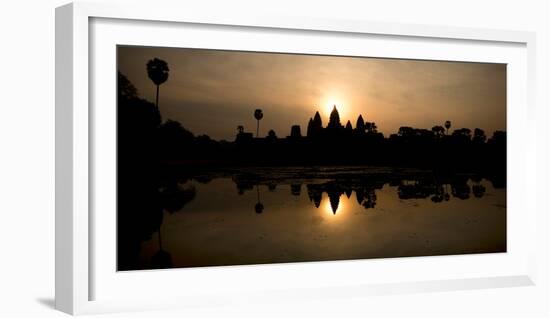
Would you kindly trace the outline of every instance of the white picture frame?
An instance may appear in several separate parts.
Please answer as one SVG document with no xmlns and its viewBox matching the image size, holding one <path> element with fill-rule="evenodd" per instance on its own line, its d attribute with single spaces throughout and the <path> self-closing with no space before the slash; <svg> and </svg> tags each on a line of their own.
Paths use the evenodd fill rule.
<svg viewBox="0 0 550 318">
<path fill-rule="evenodd" d="M 57 309 L 72 314 L 79 314 L 251 302 L 270 302 L 370 295 L 532 285 L 535 281 L 536 252 L 535 245 L 536 194 L 522 190 L 536 187 L 535 153 L 536 149 L 535 127 L 536 109 L 534 103 L 535 71 L 535 34 L 530 32 L 492 30 L 360 21 L 299 18 L 279 16 L 222 16 L 174 7 L 118 6 L 114 3 L 98 4 L 79 2 L 56 8 L 56 305 Z M 116 273 L 116 268 L 112 267 L 113 253 L 107 246 L 113 243 L 114 223 L 94 215 L 93 211 L 103 204 L 98 198 L 113 198 L 112 167 L 98 164 L 98 153 L 110 155 L 101 148 L 105 144 L 114 145 L 114 113 L 93 107 L 98 101 L 113 102 L 110 94 L 94 94 L 98 91 L 107 92 L 110 84 L 114 90 L 115 76 L 108 80 L 113 64 L 114 45 L 121 44 L 181 46 L 184 42 L 172 42 L 170 34 L 182 34 L 179 28 L 190 26 L 198 32 L 196 38 L 202 34 L 200 29 L 205 27 L 213 33 L 209 43 L 202 42 L 200 47 L 228 48 L 226 44 L 212 44 L 220 30 L 234 30 L 236 39 L 240 32 L 269 33 L 278 37 L 308 36 L 314 34 L 315 38 L 350 39 L 354 41 L 388 41 L 396 38 L 396 48 L 400 47 L 399 41 L 407 41 L 411 48 L 405 56 L 385 51 L 382 44 L 373 56 L 478 61 L 498 61 L 510 64 L 508 119 L 509 132 L 508 201 L 511 248 L 503 255 L 484 255 L 425 257 L 389 260 L 351 261 L 209 268 L 195 271 L 162 270 L 143 273 Z M 248 43 L 236 41 L 238 48 L 244 50 L 260 49 L 270 51 L 306 52 L 308 47 L 285 47 L 275 41 Z M 157 293 L 138 296 L 135 282 L 147 287 L 167 286 L 178 279 L 185 280 L 189 287 L 182 290 L 167 287 L 167 294 Z M 311 48 L 311 53 L 364 55 L 359 47 L 354 53 L 351 43 L 347 48 Z M 139 26 L 145 31 L 139 38 L 132 37 L 128 28 Z M 101 239 L 93 235 L 99 226 L 110 234 Z M 160 39 L 152 44 L 148 28 L 153 28 Z M 324 275 L 328 272 L 351 273 L 329 278 Z M 96 128 L 99 123 L 111 127 L 100 133 Z M 205 277 L 215 277 L 215 282 L 205 283 Z M 426 48 L 443 47 L 429 54 Z M 364 273 L 359 280 L 352 273 Z M 105 196 L 97 188 L 100 183 Z M 116 297 L 124 292 L 127 297 Z M 287 42 L 297 43 L 299 38 Z"/>
</svg>

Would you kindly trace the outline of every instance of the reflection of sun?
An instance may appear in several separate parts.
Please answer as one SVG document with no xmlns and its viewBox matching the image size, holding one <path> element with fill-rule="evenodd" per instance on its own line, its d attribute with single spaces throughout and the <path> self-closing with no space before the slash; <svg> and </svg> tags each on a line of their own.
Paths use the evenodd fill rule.
<svg viewBox="0 0 550 318">
<path fill-rule="evenodd" d="M 325 219 L 336 220 L 340 219 L 344 219 L 349 212 L 351 206 L 349 200 L 345 194 L 340 195 L 339 202 L 337 209 L 334 212 L 328 195 L 329 194 L 323 193 L 322 201 L 320 205 L 320 209 L 322 212 Z"/>
</svg>

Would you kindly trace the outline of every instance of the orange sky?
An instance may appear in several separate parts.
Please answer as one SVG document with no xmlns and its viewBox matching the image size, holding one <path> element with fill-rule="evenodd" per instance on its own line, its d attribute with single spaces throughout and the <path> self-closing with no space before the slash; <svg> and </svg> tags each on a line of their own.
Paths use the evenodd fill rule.
<svg viewBox="0 0 550 318">
<path fill-rule="evenodd" d="M 265 135 L 269 129 L 274 129 L 279 137 L 289 136 L 291 125 L 299 124 L 305 134 L 308 120 L 319 109 L 325 126 L 332 104 L 336 104 L 344 125 L 349 118 L 354 126 L 358 115 L 362 114 L 366 121 L 375 121 L 379 130 L 387 136 L 402 126 L 430 128 L 451 119 L 452 128 L 483 128 L 489 137 L 494 130 L 506 130 L 506 64 L 446 62 L 304 55 L 170 48 L 132 47 L 118 47 L 118 68 L 137 88 L 140 95 L 153 102 L 155 98 L 156 86 L 148 79 L 145 65 L 148 60 L 157 57 L 168 62 L 170 69 L 169 80 L 160 87 L 160 109 L 164 120 L 171 119 L 181 122 L 183 126 L 197 135 L 206 134 L 215 139 L 234 140 L 237 125 L 243 125 L 247 131 L 255 131 L 254 109 L 261 108 L 265 114 L 260 124 L 260 135 Z"/>
</svg>

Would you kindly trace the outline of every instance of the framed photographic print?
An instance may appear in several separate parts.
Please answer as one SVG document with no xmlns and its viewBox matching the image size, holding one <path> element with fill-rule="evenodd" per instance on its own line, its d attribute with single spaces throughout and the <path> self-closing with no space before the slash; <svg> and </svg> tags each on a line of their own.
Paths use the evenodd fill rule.
<svg viewBox="0 0 550 318">
<path fill-rule="evenodd" d="M 165 8 L 134 7 L 121 10 L 115 6 L 79 3 L 57 8 L 56 23 L 56 308 L 72 314 L 234 303 L 316 299 L 353 294 L 362 295 L 531 285 L 534 280 L 534 194 L 525 189 L 536 184 L 533 91 L 533 33 L 329 20 L 302 20 L 285 17 L 223 17 Z"/>
</svg>

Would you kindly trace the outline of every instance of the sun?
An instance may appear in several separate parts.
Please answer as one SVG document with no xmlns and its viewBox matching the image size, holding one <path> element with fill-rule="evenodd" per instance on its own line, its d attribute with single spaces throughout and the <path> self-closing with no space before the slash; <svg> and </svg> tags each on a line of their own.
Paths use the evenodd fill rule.
<svg viewBox="0 0 550 318">
<path fill-rule="evenodd" d="M 343 100 L 339 98 L 336 98 L 332 97 L 334 98 L 329 98 L 324 102 L 323 111 L 324 115 L 328 117 L 332 111 L 334 107 L 335 105 L 341 117 L 344 113 L 345 115 L 345 104 Z"/>
</svg>

